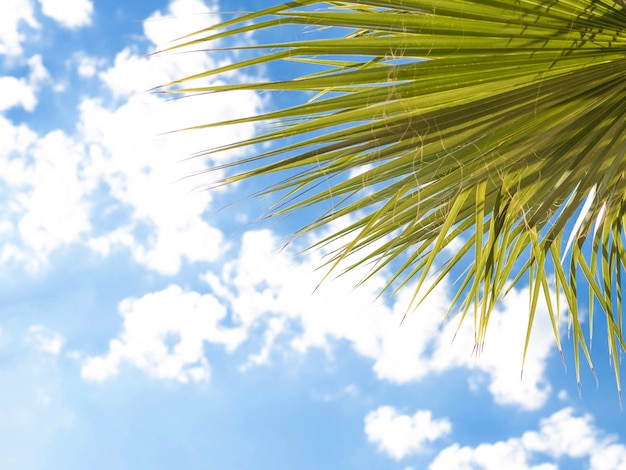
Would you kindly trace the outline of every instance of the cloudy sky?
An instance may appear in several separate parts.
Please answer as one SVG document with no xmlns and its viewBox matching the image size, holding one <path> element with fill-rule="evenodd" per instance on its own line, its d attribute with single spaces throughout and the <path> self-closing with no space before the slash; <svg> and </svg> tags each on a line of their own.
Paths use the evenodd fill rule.
<svg viewBox="0 0 626 470">
<path fill-rule="evenodd" d="M 235 60 L 229 52 L 151 55 L 182 35 L 225 18 L 218 13 L 267 7 L 267 0 L 160 0 L 127 2 L 119 0 L 1 0 L 0 27 L 0 467 L 9 469 L 336 468 L 427 469 L 475 468 L 512 469 L 626 468 L 626 428 L 602 336 L 602 317 L 596 319 L 597 338 L 592 351 L 599 384 L 583 363 L 581 399 L 576 383 L 571 342 L 563 326 L 565 366 L 560 359 L 544 309 L 540 311 L 521 382 L 521 357 L 527 318 L 527 291 L 520 285 L 494 313 L 484 354 L 474 356 L 470 321 L 452 341 L 457 324 L 439 325 L 455 287 L 446 282 L 400 326 L 411 292 L 376 300 L 385 272 L 355 291 L 360 272 L 318 286 L 324 253 L 298 254 L 308 239 L 281 249 L 298 220 L 277 224 L 257 221 L 270 201 L 247 199 L 256 188 L 249 185 L 211 191 L 203 190 L 219 174 L 190 176 L 207 167 L 245 154 L 222 154 L 209 161 L 186 158 L 194 152 L 248 137 L 261 130 L 251 125 L 208 131 L 164 134 L 193 124 L 259 113 L 289 98 L 244 93 L 175 100 L 145 92 L 154 86 Z M 250 80 L 259 75 L 278 76 L 279 67 L 234 74 L 221 80 Z"/>
</svg>

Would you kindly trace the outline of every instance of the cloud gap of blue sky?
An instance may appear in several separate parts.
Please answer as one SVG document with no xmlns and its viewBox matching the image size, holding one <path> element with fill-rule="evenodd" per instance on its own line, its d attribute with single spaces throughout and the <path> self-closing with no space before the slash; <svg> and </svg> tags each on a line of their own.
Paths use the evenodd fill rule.
<svg viewBox="0 0 626 470">
<path fill-rule="evenodd" d="M 252 0 L 123 2 L 82 0 L 5 0 L 0 31 L 0 291 L 0 467 L 21 469 L 92 468 L 499 468 L 540 469 L 571 468 L 626 469 L 626 440 L 611 368 L 607 366 L 604 345 L 593 346 L 600 387 L 583 365 L 583 399 L 578 398 L 565 324 L 561 329 L 569 368 L 564 372 L 544 307 L 540 307 L 523 380 L 519 380 L 528 298 L 527 289 L 515 289 L 494 312 L 487 345 L 481 357 L 472 356 L 473 336 L 469 322 L 451 344 L 457 323 L 439 324 L 455 289 L 448 280 L 400 327 L 411 292 L 402 292 L 392 299 L 374 300 L 385 279 L 383 271 L 360 289 L 352 289 L 364 272 L 356 272 L 318 287 L 324 251 L 300 256 L 301 243 L 281 249 L 298 220 L 255 222 L 268 199 L 227 204 L 260 188 L 198 190 L 211 176 L 186 176 L 241 155 L 233 152 L 206 159 L 184 159 L 195 152 L 251 136 L 260 130 L 256 125 L 170 134 L 162 133 L 208 119 L 219 120 L 259 113 L 294 97 L 237 93 L 172 100 L 145 91 L 179 77 L 235 60 L 231 53 L 146 55 L 169 45 L 171 40 L 220 19 L 219 11 L 254 10 L 267 4 Z M 298 71 L 295 63 L 238 73 L 233 79 L 246 80 Z"/>
</svg>

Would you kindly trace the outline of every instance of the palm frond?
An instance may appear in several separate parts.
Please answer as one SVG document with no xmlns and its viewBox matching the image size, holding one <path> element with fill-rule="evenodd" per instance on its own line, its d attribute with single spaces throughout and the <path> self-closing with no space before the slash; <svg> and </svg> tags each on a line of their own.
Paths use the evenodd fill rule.
<svg viewBox="0 0 626 470">
<path fill-rule="evenodd" d="M 429 275 L 440 281 L 456 266 L 470 261 L 450 311 L 475 314 L 477 345 L 484 342 L 490 312 L 515 283 L 529 280 L 531 296 L 526 348 L 531 334 L 536 307 L 542 298 L 547 302 L 558 347 L 562 291 L 575 344 L 575 368 L 579 380 L 579 350 L 593 368 L 583 329 L 578 297 L 580 284 L 589 286 L 589 342 L 592 335 L 594 303 L 606 314 L 608 345 L 620 390 L 618 356 L 626 345 L 622 332 L 621 272 L 626 265 L 624 234 L 626 195 L 626 13 L 610 0 L 381 0 L 333 1 L 299 0 L 239 17 L 190 35 L 182 48 L 205 48 L 221 40 L 293 25 L 319 27 L 319 34 L 303 41 L 236 46 L 253 57 L 165 85 L 163 91 L 187 94 L 247 89 L 316 94 L 314 99 L 248 119 L 197 126 L 203 127 L 255 121 L 275 123 L 265 134 L 203 154 L 269 142 L 273 149 L 226 165 L 235 172 L 222 183 L 226 184 L 261 175 L 284 175 L 268 191 L 284 194 L 276 213 L 286 214 L 332 200 L 335 210 L 325 212 L 298 231 L 301 236 L 349 214 L 354 222 L 322 241 L 351 240 L 329 261 L 332 269 L 352 254 L 350 267 L 376 261 L 372 273 L 394 267 L 386 289 L 398 290 L 417 278 L 414 306 L 419 304 Z M 286 60 L 306 62 L 316 72 L 283 80 L 206 86 L 202 79 L 242 68 Z M 447 248 L 461 236 L 462 248 L 451 254 Z M 333 37 L 334 31 L 345 31 L 344 37 Z"/>
</svg>

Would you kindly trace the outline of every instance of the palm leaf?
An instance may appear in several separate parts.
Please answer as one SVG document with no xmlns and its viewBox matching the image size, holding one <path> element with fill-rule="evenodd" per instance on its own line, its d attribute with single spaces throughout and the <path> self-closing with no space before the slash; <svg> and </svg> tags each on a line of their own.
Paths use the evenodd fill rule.
<svg viewBox="0 0 626 470">
<path fill-rule="evenodd" d="M 313 93 L 316 98 L 258 116 L 214 124 L 198 124 L 198 128 L 256 121 L 272 123 L 265 134 L 222 148 L 208 150 L 201 155 L 269 142 L 272 149 L 225 165 L 233 170 L 221 185 L 263 175 L 280 176 L 268 191 L 282 195 L 274 214 L 286 214 L 332 201 L 334 206 L 297 232 L 303 235 L 348 215 L 349 225 L 324 239 L 321 244 L 348 239 L 329 261 L 330 269 L 348 261 L 347 269 L 372 262 L 371 275 L 392 268 L 387 289 L 396 291 L 417 280 L 413 307 L 422 300 L 429 275 L 438 283 L 456 267 L 468 264 L 449 312 L 473 313 L 478 347 L 484 342 L 491 311 L 516 283 L 529 281 L 531 294 L 526 349 L 539 299 L 546 299 L 558 347 L 562 292 L 573 334 L 576 372 L 579 378 L 580 349 L 592 367 L 578 297 L 580 283 L 589 285 L 589 342 L 594 304 L 606 315 L 609 350 L 620 390 L 618 354 L 625 348 L 621 315 L 621 272 L 626 265 L 624 222 L 626 202 L 626 15 L 620 6 L 608 0 L 384 0 L 334 1 L 299 0 L 236 18 L 190 35 L 180 48 L 203 48 L 277 27 L 318 26 L 315 37 L 295 42 L 240 45 L 233 47 L 251 58 L 164 85 L 163 91 L 185 94 L 246 90 Z M 206 85 L 207 78 L 243 68 L 287 60 L 305 62 L 315 73 L 271 82 Z M 461 236 L 462 248 L 452 255 L 449 246 Z M 347 31 L 344 37 L 333 37 L 337 31 Z"/>
</svg>

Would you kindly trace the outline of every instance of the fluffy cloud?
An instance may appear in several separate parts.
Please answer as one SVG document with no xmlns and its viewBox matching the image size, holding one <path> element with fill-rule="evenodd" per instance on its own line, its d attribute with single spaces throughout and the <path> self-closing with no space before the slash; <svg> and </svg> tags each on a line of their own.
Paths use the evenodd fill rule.
<svg viewBox="0 0 626 470">
<path fill-rule="evenodd" d="M 33 0 L 2 0 L 2 13 L 0 17 L 0 54 L 19 56 L 22 52 L 22 44 L 26 37 L 23 31 L 24 24 L 32 29 L 39 29 L 40 25 L 35 16 Z M 43 14 L 53 19 L 63 26 L 69 28 L 74 28 L 90 24 L 93 7 L 91 0 L 39 0 Z"/>
<path fill-rule="evenodd" d="M 200 150 L 250 137 L 256 127 L 249 125 L 206 131 L 164 134 L 169 131 L 198 124 L 203 121 L 257 114 L 263 103 L 253 92 L 203 96 L 190 100 L 168 100 L 156 95 L 143 93 L 146 89 L 184 75 L 215 67 L 216 60 L 203 53 L 150 58 L 126 48 L 118 56 L 113 66 L 98 75 L 116 99 L 111 103 L 95 97 L 85 97 L 80 104 L 76 133 L 54 130 L 40 136 L 23 125 L 16 125 L 0 116 L 0 184 L 6 189 L 0 253 L 0 261 L 17 260 L 35 270 L 45 263 L 52 252 L 63 245 L 83 243 L 104 256 L 119 247 L 130 249 L 137 262 L 163 274 L 177 274 L 183 262 L 214 261 L 228 246 L 219 230 L 202 219 L 209 207 L 212 195 L 195 189 L 202 182 L 187 176 L 207 169 L 207 162 L 202 158 L 180 161 Z M 206 16 L 196 14 L 212 12 L 199 1 L 175 0 L 165 14 L 157 12 L 145 25 L 146 37 L 157 41 L 174 31 L 193 31 Z M 12 91 L 0 98 L 0 110 L 20 106 L 30 111 L 37 103 L 36 88 L 49 76 L 38 55 L 29 60 L 31 70 L 28 78 L 0 77 Z M 103 65 L 97 57 L 79 62 L 80 75 L 93 77 Z M 86 11 L 85 2 L 68 5 L 66 21 L 78 11 Z M 45 2 L 44 6 L 50 14 L 59 3 Z M 204 117 L 198 115 L 198 108 L 208 111 Z M 178 15 L 173 19 L 164 19 L 171 14 Z"/>
<path fill-rule="evenodd" d="M 91 0 L 39 0 L 43 14 L 53 19 L 63 26 L 72 29 L 91 24 L 91 16 L 93 12 L 93 4 Z"/>
<path fill-rule="evenodd" d="M 24 127 L 13 128 L 5 122 L 3 128 L 13 135 L 13 142 L 18 146 L 24 146 L 32 159 L 27 159 L 14 150 L 8 155 L 0 155 L 0 164 L 5 181 L 9 188 L 14 190 L 16 195 L 8 205 L 15 228 L 8 235 L 19 235 L 19 240 L 14 238 L 5 246 L 4 258 L 29 259 L 29 264 L 34 268 L 43 263 L 51 252 L 62 245 L 78 241 L 81 234 L 88 231 L 91 225 L 89 219 L 90 206 L 85 197 L 94 187 L 94 182 L 80 172 L 84 151 L 82 147 L 61 131 L 54 131 L 34 141 L 29 141 L 35 136 Z M 6 247 L 16 246 L 19 242 L 21 248 L 13 250 Z"/>
<path fill-rule="evenodd" d="M 32 0 L 3 0 L 2 5 L 2 15 L 0 15 L 0 54 L 3 54 L 16 56 L 22 53 L 21 43 L 23 42 L 25 36 L 20 30 L 23 22 L 31 28 L 39 28 L 39 25 L 34 16 Z"/>
<path fill-rule="evenodd" d="M 504 468 L 518 470 L 557 470 L 558 460 L 564 457 L 574 459 L 585 459 L 590 470 L 626 469 L 626 446 L 617 442 L 616 436 L 608 435 L 595 427 L 591 415 L 575 416 L 572 408 L 565 408 L 542 420 L 538 431 L 527 431 L 520 437 L 488 444 L 482 444 L 476 447 L 463 447 L 455 444 L 443 450 L 429 467 L 430 470 L 465 469 L 482 469 L 487 470 Z M 538 464 L 531 463 L 542 460 L 545 462 Z"/>
<path fill-rule="evenodd" d="M 451 423 L 445 419 L 433 419 L 430 411 L 425 410 L 417 411 L 413 416 L 399 413 L 391 406 L 382 406 L 368 414 L 365 419 L 365 432 L 369 441 L 378 445 L 378 449 L 396 460 L 400 460 L 407 456 L 419 453 L 424 447 L 427 442 L 432 442 L 449 434 L 452 429 Z"/>
<path fill-rule="evenodd" d="M 211 297 L 219 308 L 231 312 L 232 330 L 242 340 L 260 332 L 263 337 L 260 351 L 251 354 L 242 369 L 269 361 L 273 350 L 286 347 L 304 353 L 311 348 L 321 348 L 330 353 L 337 342 L 346 342 L 359 355 L 372 361 L 374 371 L 378 378 L 395 383 L 417 382 L 430 374 L 461 368 L 472 370 L 470 386 L 480 387 L 484 382 L 498 403 L 532 409 L 540 408 L 549 397 L 551 389 L 545 377 L 547 362 L 554 349 L 554 340 L 547 313 L 542 306 L 538 311 L 525 365 L 524 378 L 520 380 L 523 348 L 528 314 L 528 290 L 512 290 L 508 298 L 492 313 L 486 347 L 477 358 L 473 353 L 475 347 L 471 318 L 459 331 L 454 342 L 457 325 L 453 321 L 441 328 L 440 324 L 452 294 L 453 286 L 444 283 L 437 287 L 417 311 L 409 315 L 404 323 L 400 324 L 412 294 L 410 287 L 389 302 L 374 300 L 385 280 L 382 274 L 357 289 L 353 289 L 364 273 L 359 271 L 319 284 L 324 273 L 314 269 L 321 264 L 323 253 L 312 254 L 304 258 L 294 256 L 289 249 L 280 251 L 278 238 L 269 230 L 244 232 L 237 257 L 225 264 L 219 273 L 209 272 L 202 277 L 212 292 Z M 116 343 L 112 343 L 109 355 L 115 356 Z"/>
<path fill-rule="evenodd" d="M 32 131 L 25 125 L 20 125 L 16 126 L 7 119 L 0 115 L 0 146 L 0 160 L 5 166 L 10 156 L 25 152 L 29 146 L 33 144 L 37 138 L 37 134 Z M 6 175 L 7 168 L 5 167 L 2 174 Z"/>
<path fill-rule="evenodd" d="M 191 75 L 215 68 L 219 64 L 214 57 L 202 53 L 147 56 L 141 54 L 137 54 L 132 47 L 127 47 L 116 56 L 114 66 L 99 75 L 102 80 L 116 97 L 127 97 L 137 93 L 142 93 L 155 87 Z M 201 0 L 173 0 L 165 12 L 157 11 L 144 21 L 144 35 L 150 42 L 149 52 L 161 51 L 178 43 L 177 39 L 218 22 L 220 18 L 215 4 L 208 8 Z M 222 56 L 220 60 L 228 62 L 228 56 Z M 196 109 L 202 109 L 202 106 L 196 105 Z M 230 108 L 224 107 L 224 111 Z M 170 127 L 168 131 L 174 130 Z"/>
<path fill-rule="evenodd" d="M 29 111 L 33 110 L 37 102 L 37 100 L 33 89 L 24 81 L 11 76 L 0 77 L 0 87 L 2 87 L 3 91 L 2 95 L 0 95 L 0 111 L 4 111 L 13 107 L 20 106 Z"/>
<path fill-rule="evenodd" d="M 31 58 L 27 62 L 30 68 L 30 74 L 26 77 L 19 78 L 12 76 L 4 76 L 0 77 L 0 86 L 3 92 L 0 96 L 0 112 L 5 111 L 14 107 L 21 107 L 27 111 L 33 111 L 38 102 L 37 93 L 40 83 L 49 76 L 47 71 L 42 62 L 41 55 L 36 55 Z"/>
<path fill-rule="evenodd" d="M 491 315 L 488 334 L 484 348 L 478 356 L 468 353 L 474 346 L 473 326 L 467 321 L 457 335 L 454 343 L 449 346 L 449 339 L 455 335 L 456 323 L 451 321 L 437 338 L 437 344 L 433 357 L 433 367 L 439 370 L 456 365 L 480 371 L 488 375 L 489 381 L 488 387 L 497 402 L 501 404 L 518 404 L 527 409 L 538 409 L 545 403 L 551 391 L 551 387 L 545 376 L 548 360 L 555 349 L 554 337 L 546 304 L 540 304 L 537 310 L 523 371 L 523 381 L 520 377 L 524 345 L 528 319 L 530 293 L 527 288 L 513 289 Z"/>
<path fill-rule="evenodd" d="M 82 131 L 88 144 L 93 163 L 91 170 L 107 185 L 111 199 L 111 207 L 120 206 L 131 210 L 125 237 L 136 261 L 164 274 L 178 273 L 183 259 L 193 262 L 215 260 L 227 246 L 220 231 L 203 220 L 203 214 L 209 207 L 212 194 L 195 190 L 201 181 L 187 176 L 206 170 L 206 162 L 201 158 L 179 161 L 199 149 L 234 141 L 251 135 L 255 128 L 251 125 L 196 133 L 187 132 L 155 137 L 157 133 L 189 124 L 191 116 L 197 116 L 197 109 L 208 109 L 217 116 L 225 117 L 232 115 L 233 111 L 254 114 L 261 106 L 260 100 L 251 94 L 234 94 L 230 96 L 204 96 L 197 99 L 165 102 L 154 96 L 135 96 L 119 107 L 110 110 L 97 100 L 86 100 L 81 107 Z M 113 247 L 120 241 L 119 233 L 110 232 L 94 236 L 89 245 Z M 149 229 L 152 235 L 144 240 L 133 235 L 133 230 L 139 226 Z"/>
<path fill-rule="evenodd" d="M 219 146 L 251 136 L 255 130 L 254 125 L 244 125 L 221 129 L 178 133 L 167 132 L 211 121 L 257 114 L 264 104 L 255 93 L 237 93 L 197 96 L 192 99 L 170 100 L 143 93 L 148 89 L 186 75 L 213 68 L 217 62 L 207 54 L 188 54 L 165 57 L 146 57 L 126 49 L 117 55 L 114 65 L 98 75 L 116 98 L 123 100 L 120 106 L 110 107 L 95 99 L 85 100 L 81 106 L 81 132 L 90 149 L 93 165 L 92 170 L 107 186 L 115 204 L 132 209 L 131 221 L 113 231 L 95 236 L 87 244 L 104 255 L 119 245 L 130 247 L 136 261 L 164 274 L 175 274 L 180 270 L 182 261 L 214 261 L 227 246 L 220 231 L 203 220 L 203 213 L 208 209 L 211 198 L 209 193 L 195 191 L 200 181 L 187 176 L 206 170 L 207 162 L 201 158 L 179 161 L 202 149 Z M 144 25 L 146 37 L 152 40 L 156 50 L 163 37 L 173 38 L 177 33 L 195 31 L 207 17 L 196 13 L 212 13 L 201 1 L 177 0 L 172 3 L 165 15 L 157 11 Z M 145 227 L 153 234 L 145 240 L 135 237 L 135 230 Z M 175 14 L 176 21 L 162 19 Z M 206 110 L 205 116 L 199 116 L 198 110 Z M 218 16 L 209 16 L 210 20 L 217 20 Z"/>
<path fill-rule="evenodd" d="M 209 0 L 205 3 L 201 0 L 176 0 L 170 3 L 166 12 L 157 11 L 146 20 L 145 27 L 145 32 L 146 36 L 155 46 L 157 50 L 162 50 L 173 45 L 178 43 L 178 39 L 205 28 L 220 21 L 220 17 L 218 13 L 218 6 L 216 1 Z M 167 27 L 163 28 L 164 20 L 169 18 L 178 18 L 179 21 L 173 23 L 167 20 Z"/>
<path fill-rule="evenodd" d="M 76 54 L 74 58 L 78 65 L 77 70 L 78 74 L 82 77 L 86 77 L 87 78 L 95 76 L 100 68 L 103 67 L 105 62 L 104 59 L 99 59 L 92 57 L 85 56 L 80 54 Z"/>
<path fill-rule="evenodd" d="M 0 184 L 3 188 L 5 203 L 3 209 L 2 243 L 0 253 L 0 261 L 19 260 L 34 269 L 40 266 L 52 251 L 65 244 L 78 241 L 81 234 L 90 229 L 89 214 L 89 204 L 85 198 L 93 187 L 93 181 L 89 181 L 82 172 L 85 163 L 83 146 L 61 130 L 54 130 L 40 137 L 25 125 L 17 125 L 0 115 Z M 29 112 L 37 105 L 37 93 L 41 85 L 50 77 L 40 55 L 35 55 L 26 62 L 30 69 L 27 76 L 19 78 L 8 76 L 0 78 L 0 84 L 9 90 L 0 100 L 0 111 L 19 105 Z"/>
<path fill-rule="evenodd" d="M 487 380 L 489 389 L 498 403 L 518 405 L 528 409 L 540 408 L 549 397 L 550 387 L 545 378 L 546 363 L 555 346 L 546 308 L 539 307 L 525 365 L 524 379 L 520 380 L 524 339 L 528 316 L 528 293 L 526 289 L 512 290 L 508 298 L 492 314 L 487 344 L 479 357 L 474 356 L 474 337 L 471 319 L 464 324 L 454 340 L 457 324 L 453 321 L 441 328 L 441 320 L 448 307 L 454 287 L 444 283 L 438 286 L 417 311 L 412 313 L 400 324 L 413 292 L 410 285 L 389 303 L 374 300 L 385 280 L 384 275 L 377 276 L 363 286 L 353 289 L 365 273 L 358 270 L 319 285 L 323 273 L 315 270 L 323 261 L 323 253 L 309 254 L 306 259 L 297 258 L 287 250 L 281 251 L 279 240 L 268 230 L 245 232 L 237 259 L 225 265 L 220 275 L 209 273 L 204 278 L 216 295 L 230 306 L 235 320 L 246 330 L 275 319 L 287 320 L 273 324 L 265 348 L 276 342 L 279 335 L 290 339 L 291 348 L 303 352 L 312 347 L 330 350 L 337 341 L 346 341 L 360 355 L 373 360 L 373 369 L 378 377 L 396 383 L 406 383 L 421 380 L 429 374 L 457 368 L 474 369 L 473 377 L 483 377 Z M 258 363 L 269 356 L 265 349 L 253 362 Z"/>
<path fill-rule="evenodd" d="M 207 381 L 210 377 L 210 366 L 204 355 L 204 341 L 223 345 L 228 352 L 234 350 L 244 338 L 243 332 L 222 327 L 220 323 L 226 315 L 225 309 L 213 296 L 183 291 L 180 287 L 172 285 L 164 290 L 146 295 L 138 299 L 126 299 L 120 305 L 119 309 L 124 321 L 123 330 L 119 339 L 111 340 L 109 351 L 105 356 L 96 356 L 85 359 L 81 373 L 86 380 L 101 381 L 117 374 L 122 363 L 130 364 L 154 377 L 178 381 L 183 383 Z"/>
</svg>

